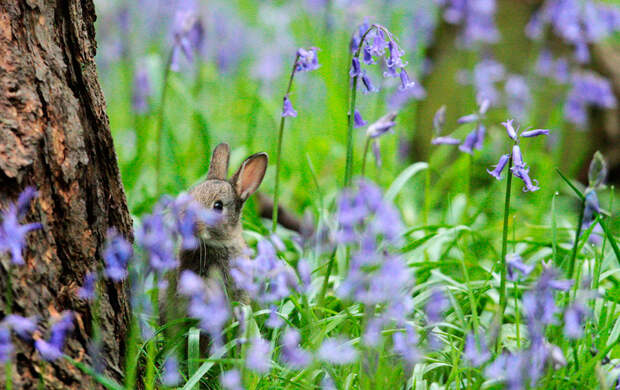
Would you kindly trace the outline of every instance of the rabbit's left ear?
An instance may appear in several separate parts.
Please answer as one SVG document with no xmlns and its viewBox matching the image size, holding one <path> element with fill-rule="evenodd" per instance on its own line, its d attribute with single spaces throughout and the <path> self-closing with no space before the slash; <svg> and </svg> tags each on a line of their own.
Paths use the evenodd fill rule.
<svg viewBox="0 0 620 390">
<path fill-rule="evenodd" d="M 268 163 L 268 154 L 261 152 L 248 157 L 242 164 L 231 180 L 231 182 L 241 201 L 244 202 L 258 189 L 264 177 Z"/>
<path fill-rule="evenodd" d="M 207 179 L 226 180 L 229 162 L 230 148 L 228 144 L 224 143 L 219 143 L 213 151 L 207 176 Z"/>
</svg>

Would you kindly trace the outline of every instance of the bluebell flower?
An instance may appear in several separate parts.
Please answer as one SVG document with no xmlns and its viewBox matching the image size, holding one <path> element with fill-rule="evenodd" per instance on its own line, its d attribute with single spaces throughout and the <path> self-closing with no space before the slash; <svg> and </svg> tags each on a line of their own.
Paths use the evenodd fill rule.
<svg viewBox="0 0 620 390">
<path fill-rule="evenodd" d="M 74 326 L 73 324 L 74 314 L 69 311 L 65 311 L 59 320 L 51 326 L 50 336 L 49 340 L 39 339 L 35 341 L 35 347 L 39 352 L 42 358 L 47 361 L 55 361 L 63 355 L 62 351 L 64 347 L 66 337 L 69 332 L 73 330 Z"/>
<path fill-rule="evenodd" d="M 150 265 L 152 269 L 160 272 L 164 272 L 178 267 L 179 261 L 175 255 L 174 234 L 165 223 L 163 215 L 159 214 L 154 214 L 143 217 L 142 224 L 136 235 L 137 240 L 142 248 L 145 250 L 148 255 Z"/>
<path fill-rule="evenodd" d="M 287 365 L 295 369 L 301 369 L 307 366 L 311 362 L 312 358 L 310 353 L 300 347 L 300 343 L 301 337 L 298 331 L 294 329 L 287 329 L 282 338 L 281 358 Z"/>
<path fill-rule="evenodd" d="M 572 75 L 572 87 L 567 98 L 564 109 L 567 119 L 573 123 L 580 125 L 585 125 L 587 121 L 586 106 L 591 105 L 601 108 L 609 109 L 616 108 L 617 102 L 611 84 L 608 80 L 601 77 L 591 72 L 577 72 Z"/>
<path fill-rule="evenodd" d="M 550 24 L 554 32 L 567 43 L 575 46 L 575 57 L 578 62 L 588 62 L 590 57 L 588 45 L 599 41 L 620 29 L 619 23 L 606 23 L 607 15 L 618 13 L 617 9 L 601 4 L 597 4 L 590 0 L 582 2 L 575 0 L 548 0 L 532 17 L 526 28 L 526 34 L 532 39 L 540 39 L 546 25 Z M 611 17 L 617 21 L 619 17 Z"/>
<path fill-rule="evenodd" d="M 498 82 L 504 79 L 505 75 L 505 70 L 502 64 L 490 58 L 485 58 L 474 66 L 473 73 L 462 72 L 461 83 L 472 84 L 476 91 L 476 98 L 477 102 L 481 103 L 488 99 L 488 105 L 495 105 L 499 103 L 501 99 L 501 95 L 495 85 Z"/>
<path fill-rule="evenodd" d="M 321 389 L 324 390 L 337 390 L 337 388 L 332 378 L 327 372 L 322 379 L 321 382 Z"/>
<path fill-rule="evenodd" d="M 332 364 L 339 365 L 350 364 L 357 360 L 358 356 L 358 352 L 352 345 L 349 340 L 347 340 L 341 337 L 327 338 L 323 341 L 317 353 L 319 359 Z"/>
<path fill-rule="evenodd" d="M 11 341 L 11 337 L 9 329 L 4 326 L 0 326 L 0 363 L 5 363 L 10 360 L 11 353 L 13 352 L 13 345 Z"/>
<path fill-rule="evenodd" d="M 447 145 L 457 145 L 461 143 L 461 140 L 453 137 L 447 136 L 443 136 L 445 137 L 437 137 L 432 139 L 431 143 L 434 145 L 446 144 Z"/>
<path fill-rule="evenodd" d="M 390 53 L 388 58 L 386 60 L 386 66 L 389 68 L 398 69 L 402 69 L 407 63 L 402 61 L 402 57 L 404 54 L 404 52 L 392 38 L 388 42 L 388 48 Z"/>
<path fill-rule="evenodd" d="M 174 356 L 170 356 L 165 361 L 163 369 L 163 373 L 161 379 L 162 384 L 169 387 L 177 386 L 181 381 L 181 377 L 179 373 L 179 369 L 177 360 Z"/>
<path fill-rule="evenodd" d="M 3 326 L 13 330 L 19 337 L 25 340 L 31 340 L 32 335 L 37 328 L 37 321 L 36 317 L 25 317 L 15 314 L 8 314 L 3 320 L 0 324 L 0 326 Z"/>
<path fill-rule="evenodd" d="M 351 68 L 349 72 L 350 77 L 355 77 L 360 75 L 361 73 L 361 68 L 359 60 L 357 57 L 353 57 L 352 60 L 352 64 Z"/>
<path fill-rule="evenodd" d="M 446 121 L 446 106 L 442 105 L 436 112 L 434 115 L 433 120 L 433 128 L 436 134 L 439 135 L 443 129 Z"/>
<path fill-rule="evenodd" d="M 1 212 L 2 222 L 0 225 L 0 254 L 8 251 L 11 255 L 11 260 L 14 265 L 23 265 L 24 263 L 22 252 L 26 244 L 26 235 L 31 231 L 43 227 L 40 223 L 19 224 L 19 220 L 23 219 L 26 215 L 30 202 L 37 194 L 36 190 L 31 187 L 27 187 L 20 195 L 16 204 L 10 204 L 7 209 Z"/>
<path fill-rule="evenodd" d="M 386 41 L 384 31 L 380 28 L 376 28 L 373 39 L 372 38 L 372 43 L 369 48 L 369 52 L 374 56 L 380 57 L 384 55 L 385 50 L 389 44 Z"/>
<path fill-rule="evenodd" d="M 465 116 L 463 116 L 457 119 L 457 123 L 462 124 L 474 122 L 478 120 L 479 120 L 479 118 L 478 114 L 474 113 L 475 114 L 469 114 Z"/>
<path fill-rule="evenodd" d="M 520 134 L 520 137 L 526 137 L 524 138 L 535 137 L 541 135 L 547 135 L 549 134 L 549 130 L 545 129 L 534 129 L 536 130 L 525 131 Z"/>
<path fill-rule="evenodd" d="M 466 137 L 462 144 L 458 147 L 460 151 L 470 154 L 474 154 L 473 153 L 474 148 L 481 142 L 478 140 L 479 134 L 479 132 L 477 128 L 473 130 L 466 136 Z"/>
<path fill-rule="evenodd" d="M 204 295 L 206 287 L 204 280 L 200 276 L 189 270 L 183 270 L 179 277 L 178 289 L 180 293 L 186 296 L 191 297 L 201 297 Z"/>
<path fill-rule="evenodd" d="M 98 276 L 96 272 L 88 272 L 84 278 L 83 287 L 79 288 L 77 294 L 79 298 L 87 300 L 93 300 L 95 297 L 95 289 Z"/>
<path fill-rule="evenodd" d="M 394 121 L 397 115 L 397 112 L 390 112 L 377 120 L 377 121 L 368 126 L 367 130 L 366 135 L 371 138 L 377 138 L 391 130 L 396 124 Z"/>
<path fill-rule="evenodd" d="M 357 128 L 363 127 L 367 125 L 368 122 L 363 119 L 362 116 L 357 109 L 354 112 L 354 127 Z"/>
<path fill-rule="evenodd" d="M 513 125 L 513 118 L 501 123 L 506 129 L 507 133 L 509 137 L 510 138 L 515 141 L 517 140 L 517 133 Z"/>
<path fill-rule="evenodd" d="M 405 90 L 414 87 L 416 83 L 410 80 L 408 75 L 404 68 L 402 68 L 400 72 L 400 76 L 401 84 L 399 87 L 399 90 Z"/>
<path fill-rule="evenodd" d="M 508 120 L 501 123 L 505 128 L 508 135 L 514 142 L 511 156 L 513 164 L 511 171 L 514 176 L 522 180 L 525 184 L 523 191 L 527 192 L 528 191 L 532 192 L 539 189 L 537 181 L 530 178 L 529 173 L 529 168 L 524 161 L 519 143 L 520 138 L 523 137 L 529 138 L 549 134 L 549 130 L 543 129 L 538 129 L 525 131 L 520 134 L 518 133 L 519 128 L 514 129 L 513 120 Z M 486 171 L 500 181 L 501 178 L 501 173 L 506 163 L 506 157 L 502 156 L 499 163 L 492 172 L 488 170 Z"/>
<path fill-rule="evenodd" d="M 549 77 L 553 77 L 553 74 L 556 69 L 556 63 L 550 50 L 546 49 L 542 49 L 540 53 L 536 63 L 535 69 L 536 73 L 542 76 Z"/>
<path fill-rule="evenodd" d="M 315 70 L 319 68 L 317 52 L 318 49 L 314 47 L 307 49 L 300 48 L 297 52 L 298 59 L 296 65 L 296 72 L 304 71 L 306 72 Z"/>
<path fill-rule="evenodd" d="M 173 42 L 173 46 L 170 64 L 170 69 L 177 72 L 180 68 L 179 58 L 181 53 L 186 57 L 189 62 L 194 61 L 194 52 L 200 49 L 204 40 L 204 28 L 201 21 L 198 16 L 198 11 L 196 2 L 192 0 L 185 0 L 180 4 L 175 13 L 172 26 Z"/>
<path fill-rule="evenodd" d="M 523 263 L 521 256 L 517 254 L 509 254 L 506 256 L 507 276 L 507 280 L 514 281 L 518 280 L 517 271 L 523 276 L 527 276 L 534 270 L 534 266 Z"/>
<path fill-rule="evenodd" d="M 526 165 L 523 160 L 522 154 L 519 145 L 515 144 L 512 149 L 512 155 L 514 168 L 520 169 L 526 167 Z"/>
<path fill-rule="evenodd" d="M 363 49 L 363 62 L 367 65 L 371 65 L 375 64 L 375 62 L 371 52 L 370 47 L 369 45 L 365 45 Z"/>
<path fill-rule="evenodd" d="M 362 77 L 362 82 L 365 88 L 364 93 L 370 93 L 377 92 L 379 88 L 377 88 L 373 85 L 371 80 L 365 71 L 362 71 L 361 75 Z"/>
<path fill-rule="evenodd" d="M 295 117 L 297 116 L 297 112 L 293 107 L 289 98 L 288 94 L 284 96 L 283 101 L 283 107 L 281 116 L 284 117 Z"/>
<path fill-rule="evenodd" d="M 458 41 L 462 46 L 469 47 L 476 43 L 495 43 L 499 38 L 499 33 L 495 25 L 494 19 L 496 10 L 496 5 L 494 0 L 473 1 L 449 0 L 439 2 L 444 6 L 443 17 L 445 21 L 451 24 L 463 24 Z"/>
<path fill-rule="evenodd" d="M 251 342 L 246 354 L 246 367 L 251 370 L 263 374 L 269 372 L 271 365 L 271 345 L 267 341 L 260 337 L 256 337 Z"/>
<path fill-rule="evenodd" d="M 269 316 L 265 323 L 266 326 L 270 328 L 275 329 L 279 328 L 284 324 L 284 320 L 278 315 L 277 308 L 274 304 L 270 305 L 270 311 Z"/>
<path fill-rule="evenodd" d="M 503 179 L 501 175 L 503 170 L 507 164 L 510 158 L 510 154 L 505 154 L 501 156 L 499 161 L 497 165 L 495 166 L 493 171 L 489 171 L 487 168 L 487 172 L 493 176 L 498 180 L 499 180 Z"/>
<path fill-rule="evenodd" d="M 464 355 L 467 360 L 471 365 L 475 367 L 479 367 L 485 363 L 491 358 L 491 354 L 488 350 L 484 337 L 479 337 L 477 342 L 474 333 L 469 333 L 466 338 L 464 350 Z"/>
<path fill-rule="evenodd" d="M 147 68 L 142 65 L 136 67 L 137 68 L 135 72 L 133 81 L 132 104 L 132 108 L 136 113 L 143 114 L 147 112 L 149 108 L 148 99 L 152 93 L 151 84 Z"/>
<path fill-rule="evenodd" d="M 227 371 L 223 372 L 220 377 L 220 382 L 223 388 L 227 390 L 243 390 L 241 374 L 238 370 L 234 369 Z"/>
<path fill-rule="evenodd" d="M 204 226 L 214 226 L 221 222 L 223 218 L 222 214 L 216 210 L 210 209 L 206 209 L 203 207 L 187 193 L 181 193 L 173 200 L 169 202 L 165 202 L 165 207 L 169 209 L 174 219 L 174 225 L 164 224 L 170 236 L 178 235 L 181 239 L 181 247 L 184 249 L 196 249 L 199 243 L 197 235 Z"/>
<path fill-rule="evenodd" d="M 567 308 L 564 314 L 564 334 L 567 338 L 574 339 L 578 339 L 582 337 L 584 332 L 584 321 L 588 313 L 587 308 L 578 302 L 576 302 Z"/>
<path fill-rule="evenodd" d="M 370 319 L 367 324 L 363 334 L 363 340 L 364 344 L 370 347 L 377 347 L 381 341 L 381 333 L 384 323 L 384 319 L 375 317 Z"/>
<path fill-rule="evenodd" d="M 524 119 L 529 108 L 531 98 L 530 89 L 526 81 L 525 77 L 518 75 L 511 75 L 506 79 L 505 90 L 507 97 L 507 106 L 510 113 L 520 119 Z"/>
<path fill-rule="evenodd" d="M 416 363 L 419 357 L 417 347 L 419 340 L 412 326 L 406 324 L 405 332 L 395 332 L 392 337 L 394 353 L 400 356 L 410 365 L 412 365 Z"/>
<path fill-rule="evenodd" d="M 253 298 L 262 303 L 268 303 L 278 301 L 290 295 L 291 291 L 298 291 L 300 290 L 295 273 L 286 263 L 277 258 L 275 249 L 270 241 L 264 239 L 259 241 L 257 246 L 258 252 L 254 260 L 240 258 L 233 260 L 231 271 L 231 276 L 237 287 L 247 292 Z"/>
<path fill-rule="evenodd" d="M 304 259 L 300 259 L 297 265 L 297 269 L 303 289 L 301 290 L 306 293 L 310 287 L 311 283 L 311 275 L 312 271 L 309 262 Z"/>
<path fill-rule="evenodd" d="M 426 315 L 430 323 L 435 323 L 441 321 L 443 312 L 448 308 L 448 301 L 444 294 L 441 290 L 437 289 L 433 289 L 430 296 L 425 308 Z"/>
<path fill-rule="evenodd" d="M 118 232 L 115 228 L 111 228 L 107 233 L 105 248 L 104 247 L 103 256 L 106 266 L 104 273 L 110 279 L 117 282 L 127 278 L 127 265 L 133 254 L 133 251 L 131 246 Z"/>
</svg>

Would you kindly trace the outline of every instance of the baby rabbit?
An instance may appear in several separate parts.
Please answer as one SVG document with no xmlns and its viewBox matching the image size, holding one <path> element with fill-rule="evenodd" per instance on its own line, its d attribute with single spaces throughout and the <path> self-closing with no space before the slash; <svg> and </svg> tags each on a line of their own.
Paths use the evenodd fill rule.
<svg viewBox="0 0 620 390">
<path fill-rule="evenodd" d="M 189 193 L 201 206 L 221 214 L 220 222 L 212 226 L 203 225 L 198 227 L 199 246 L 195 249 L 180 252 L 181 270 L 190 270 L 202 276 L 206 276 L 214 267 L 222 275 L 226 286 L 231 288 L 230 271 L 230 262 L 235 258 L 246 255 L 247 246 L 242 236 L 241 214 L 244 203 L 259 187 L 264 177 L 268 163 L 268 155 L 264 152 L 253 154 L 246 159 L 231 179 L 227 180 L 230 150 L 228 144 L 222 143 L 217 145 L 213 152 L 206 181 L 202 182 L 191 189 Z"/>
</svg>

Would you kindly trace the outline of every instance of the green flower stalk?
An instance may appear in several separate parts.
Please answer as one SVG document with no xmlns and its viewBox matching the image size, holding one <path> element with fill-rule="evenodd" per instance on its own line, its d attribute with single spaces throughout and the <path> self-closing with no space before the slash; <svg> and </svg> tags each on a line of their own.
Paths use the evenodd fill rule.
<svg viewBox="0 0 620 390">
<path fill-rule="evenodd" d="M 500 263 L 500 288 L 499 294 L 500 298 L 498 315 L 500 323 L 500 332 L 506 307 L 507 301 L 506 275 L 507 271 L 506 260 L 508 236 L 508 224 L 510 209 L 510 203 L 512 180 L 513 175 L 523 181 L 525 185 L 522 191 L 529 192 L 533 192 L 539 189 L 537 181 L 530 178 L 529 173 L 529 168 L 524 161 L 519 143 L 521 138 L 529 138 L 548 134 L 550 130 L 542 129 L 529 130 L 519 133 L 519 128 L 513 128 L 513 120 L 508 120 L 502 124 L 506 129 L 508 135 L 513 141 L 512 153 L 502 155 L 498 163 L 492 171 L 488 170 L 486 171 L 498 180 L 502 179 L 502 172 L 507 165 L 512 175 L 509 173 L 506 185 L 506 192 L 504 206 L 504 214 L 502 240 Z M 496 347 L 499 353 L 501 335 L 498 335 Z"/>
<path fill-rule="evenodd" d="M 289 97 L 292 87 L 295 74 L 301 71 L 311 71 L 319 68 L 317 53 L 317 48 L 305 49 L 301 48 L 297 51 L 289 79 L 287 88 L 283 100 L 283 106 L 278 135 L 278 139 L 276 157 L 276 162 L 275 185 L 273 202 L 272 223 L 272 231 L 275 232 L 277 225 L 279 197 L 281 158 L 283 135 L 286 117 L 297 117 L 297 112 L 293 107 Z"/>
<path fill-rule="evenodd" d="M 375 57 L 385 57 L 386 71 L 382 74 L 386 77 L 399 77 L 401 82 L 399 89 L 404 90 L 411 88 L 416 84 L 409 77 L 404 68 L 406 64 L 400 57 L 405 54 L 400 48 L 391 33 L 383 26 L 376 24 L 369 26 L 364 22 L 350 41 L 351 56 L 351 67 L 349 71 L 350 81 L 347 117 L 347 146 L 344 182 L 345 187 L 350 187 L 353 173 L 354 147 L 353 128 L 364 126 L 364 122 L 356 108 L 356 103 L 358 87 L 358 82 L 361 78 L 366 93 L 379 91 L 372 83 L 371 79 L 362 67 L 361 63 L 371 65 L 376 63 Z M 371 142 L 367 139 L 362 164 L 362 176 L 365 170 L 365 159 Z M 362 60 L 359 58 L 363 52 Z"/>
</svg>

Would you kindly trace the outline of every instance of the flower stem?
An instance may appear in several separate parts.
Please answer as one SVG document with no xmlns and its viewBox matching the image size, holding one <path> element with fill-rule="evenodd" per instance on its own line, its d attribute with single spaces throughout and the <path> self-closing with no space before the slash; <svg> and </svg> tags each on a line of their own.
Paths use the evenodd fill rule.
<svg viewBox="0 0 620 390">
<path fill-rule="evenodd" d="M 166 96 L 168 87 L 168 80 L 171 69 L 172 57 L 173 50 L 171 50 L 166 63 L 162 83 L 162 88 L 160 100 L 160 105 L 157 118 L 156 139 L 156 194 L 158 197 L 161 193 L 161 180 L 162 174 L 161 170 L 162 166 L 162 146 L 164 114 Z"/>
<path fill-rule="evenodd" d="M 346 160 L 344 180 L 344 186 L 346 187 L 350 186 L 352 177 L 353 165 L 353 133 L 354 121 L 353 119 L 356 105 L 357 85 L 359 77 L 358 75 L 352 77 L 350 86 L 349 103 L 349 109 L 347 115 L 347 145 Z M 358 48 L 351 58 L 359 58 L 363 46 L 366 38 L 369 32 L 378 27 L 373 24 L 362 36 Z"/>
<path fill-rule="evenodd" d="M 511 155 L 508 165 L 508 175 L 506 189 L 504 215 L 502 241 L 501 255 L 500 262 L 501 266 L 500 273 L 500 290 L 499 294 L 500 298 L 499 305 L 499 315 L 500 327 L 496 346 L 499 353 L 500 347 L 501 331 L 501 327 L 503 324 L 504 315 L 506 307 L 507 298 L 506 277 L 506 262 L 508 230 L 508 225 L 510 209 L 510 202 L 512 178 L 512 174 L 509 172 L 513 161 Z"/>
<path fill-rule="evenodd" d="M 276 157 L 275 185 L 273 202 L 272 221 L 272 232 L 275 232 L 277 225 L 279 195 L 280 179 L 281 157 L 283 134 L 286 116 L 281 116 L 278 138 Z M 285 97 L 290 93 L 296 71 L 297 62 L 300 56 L 297 54 L 294 61 L 289 79 Z"/>
<path fill-rule="evenodd" d="M 358 76 L 354 76 L 352 81 L 352 85 L 348 117 L 347 140 L 347 151 L 346 156 L 345 175 L 344 186 L 347 187 L 351 184 L 352 173 L 353 157 L 353 114 L 355 110 L 356 98 Z"/>
<path fill-rule="evenodd" d="M 580 204 L 580 212 L 578 222 L 577 220 L 576 234 L 571 254 L 571 258 L 569 264 L 568 274 L 567 275 L 569 279 L 572 279 L 575 267 L 575 264 L 578 247 L 579 240 L 581 233 L 586 201 L 584 197 Z"/>
<path fill-rule="evenodd" d="M 371 139 L 370 137 L 366 137 L 366 141 L 364 149 L 362 164 L 361 172 L 361 176 L 364 177 L 365 175 L 365 170 L 367 158 L 367 156 L 370 144 Z"/>
</svg>

